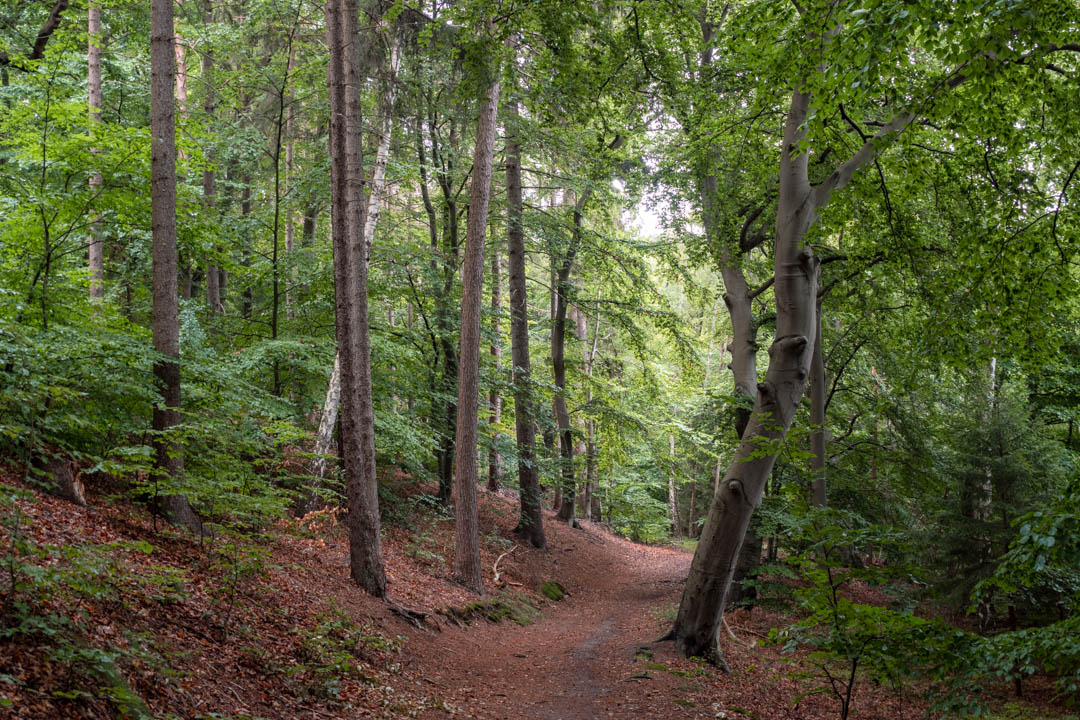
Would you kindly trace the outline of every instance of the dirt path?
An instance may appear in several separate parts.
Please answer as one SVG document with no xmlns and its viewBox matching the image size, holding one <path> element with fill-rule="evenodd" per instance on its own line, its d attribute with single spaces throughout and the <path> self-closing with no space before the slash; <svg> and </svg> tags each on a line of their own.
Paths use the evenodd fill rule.
<svg viewBox="0 0 1080 720">
<path fill-rule="evenodd" d="M 683 662 L 672 657 L 671 643 L 653 644 L 664 632 L 686 576 L 691 555 L 674 549 L 639 546 L 587 527 L 583 531 L 553 533 L 549 539 L 552 576 L 567 588 L 570 597 L 545 609 L 543 619 L 525 628 L 509 622 L 494 624 L 482 622 L 465 629 L 450 628 L 411 643 L 426 668 L 427 681 L 435 685 L 439 694 L 471 718 L 536 718 L 542 720 L 570 720 L 714 717 L 691 698 L 703 689 L 685 670 L 665 671 Z M 652 656 L 639 650 L 650 646 Z"/>
</svg>

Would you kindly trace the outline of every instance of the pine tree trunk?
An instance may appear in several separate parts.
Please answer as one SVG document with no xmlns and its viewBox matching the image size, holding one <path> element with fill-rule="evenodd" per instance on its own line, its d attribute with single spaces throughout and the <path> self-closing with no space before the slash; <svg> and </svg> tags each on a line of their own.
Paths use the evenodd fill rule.
<svg viewBox="0 0 1080 720">
<path fill-rule="evenodd" d="M 512 379 L 513 387 L 516 443 L 518 459 L 518 477 L 520 492 L 520 519 L 515 531 L 537 549 L 546 547 L 543 525 L 541 490 L 536 461 L 534 414 L 529 386 L 531 370 L 530 358 L 524 234 L 522 219 L 523 204 L 521 170 L 521 149 L 518 137 L 518 109 L 516 96 L 511 95 L 507 101 L 506 151 L 508 279 L 510 298 Z"/>
<path fill-rule="evenodd" d="M 380 125 L 380 135 L 372 177 L 370 193 L 366 201 L 366 210 L 364 214 L 362 243 L 364 262 L 366 266 L 377 225 L 379 212 L 385 189 L 385 172 L 392 133 L 392 110 L 396 87 L 396 75 L 400 60 L 400 48 L 395 35 L 390 35 L 390 67 L 389 84 L 384 95 L 384 108 Z M 338 415 L 341 398 L 341 357 L 340 350 L 335 359 L 326 394 L 315 448 L 316 458 L 312 464 L 311 471 L 316 487 L 320 485 L 326 469 L 325 455 L 329 453 L 333 431 Z M 318 508 L 318 494 L 313 487 L 297 507 L 297 514 L 300 516 Z M 304 220 L 304 237 L 309 240 L 314 234 L 314 217 L 309 213 Z"/>
<path fill-rule="evenodd" d="M 492 176 L 499 88 L 496 74 L 480 104 L 471 183 L 464 263 L 462 269 L 461 333 L 455 450 L 456 472 L 454 483 L 455 533 L 455 578 L 465 587 L 479 594 L 484 593 L 479 542 L 479 527 L 477 497 L 478 472 L 477 463 L 480 330 L 483 293 L 484 245 Z"/>
<path fill-rule="evenodd" d="M 331 116 L 330 147 L 332 182 L 332 231 L 334 247 L 336 329 L 340 355 L 342 464 L 344 469 L 348 510 L 348 531 L 350 546 L 350 572 L 352 579 L 372 595 L 382 598 L 386 591 L 386 579 L 381 554 L 380 526 L 375 457 L 367 298 L 367 269 L 366 246 L 363 236 L 365 217 L 361 145 L 362 131 L 362 78 L 359 61 L 358 10 L 355 0 L 330 0 L 326 6 L 327 43 L 330 51 L 329 79 Z"/>
</svg>

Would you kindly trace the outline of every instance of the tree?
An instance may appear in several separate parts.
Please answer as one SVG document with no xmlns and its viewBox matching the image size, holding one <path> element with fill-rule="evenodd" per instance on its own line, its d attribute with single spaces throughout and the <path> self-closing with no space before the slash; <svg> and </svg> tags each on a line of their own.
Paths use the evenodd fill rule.
<svg viewBox="0 0 1080 720">
<path fill-rule="evenodd" d="M 543 527 L 542 502 L 535 446 L 534 406 L 530 386 L 531 376 L 525 255 L 525 237 L 522 222 L 523 201 L 522 196 L 521 153 L 516 77 L 511 69 L 511 84 L 507 104 L 507 120 L 506 161 L 508 279 L 510 298 L 512 372 L 516 442 L 518 459 L 518 480 L 520 491 L 520 516 L 516 532 L 537 548 L 544 548 L 546 544 Z M 509 64 L 513 67 L 513 58 Z"/>
<path fill-rule="evenodd" d="M 477 462 L 480 327 L 483 289 L 484 243 L 490 197 L 496 129 L 496 119 L 500 87 L 498 73 L 488 70 L 492 77 L 487 83 L 479 106 L 469 203 L 465 256 L 462 271 L 461 335 L 455 447 L 456 473 L 454 483 L 455 513 L 455 576 L 464 586 L 477 593 L 483 594 L 482 568 L 480 560 L 477 498 L 478 471 Z"/>
<path fill-rule="evenodd" d="M 174 95 L 175 61 L 172 2 L 157 0 L 151 6 L 151 199 L 153 250 L 153 345 L 159 356 L 153 368 L 161 398 L 153 407 L 153 428 L 155 432 L 156 468 L 169 484 L 180 483 L 184 472 L 182 445 L 172 434 L 181 421 L 181 388 L 178 301 Z M 186 525 L 195 532 L 203 533 L 203 524 L 184 495 L 171 491 L 155 497 L 156 508 L 170 521 Z"/>
<path fill-rule="evenodd" d="M 1000 65 L 998 54 L 984 55 L 987 39 L 980 26 L 964 39 L 959 68 L 954 66 L 953 38 L 949 38 L 945 70 L 926 84 L 912 89 L 913 105 L 891 110 L 892 117 L 818 183 L 811 183 L 808 160 L 814 146 L 808 133 L 819 110 L 811 101 L 824 104 L 824 90 L 836 87 L 834 77 L 822 66 L 811 66 L 833 49 L 831 30 L 823 34 L 812 30 L 824 21 L 842 31 L 845 20 L 829 16 L 829 11 L 812 6 L 799 12 L 800 39 L 810 51 L 793 82 L 781 146 L 774 254 L 774 292 L 777 308 L 776 333 L 764 382 L 760 383 L 750 422 L 713 503 L 695 555 L 673 631 L 676 646 L 681 652 L 722 662 L 717 644 L 726 598 L 742 540 L 806 386 L 816 340 L 819 261 L 805 237 L 834 193 L 850 183 L 856 172 L 871 163 L 936 100 L 967 82 L 973 73 L 991 75 Z M 1019 53 L 1021 62 L 1064 48 L 1034 29 L 1025 39 L 1031 44 L 1029 54 Z M 912 19 L 903 13 L 905 32 L 914 33 L 933 20 L 931 16 Z M 849 21 L 856 29 L 864 26 L 856 13 Z M 890 30 L 890 42 L 896 42 L 897 27 Z M 980 64 L 973 64 L 973 57 L 983 58 Z M 864 32 L 880 31 L 876 25 Z"/>
<path fill-rule="evenodd" d="M 88 4 L 88 50 L 87 54 L 88 76 L 88 105 L 91 136 L 95 125 L 101 122 L 102 86 L 101 8 L 98 0 L 91 0 Z M 101 235 L 100 223 L 96 213 L 91 217 L 88 256 L 90 279 L 89 295 L 92 299 L 101 300 L 104 296 L 103 274 L 104 270 L 104 247 Z M 102 176 L 100 172 L 94 172 L 90 178 L 89 183 L 92 194 L 99 192 L 102 184 Z"/>
<path fill-rule="evenodd" d="M 361 74 L 357 7 L 354 0 L 331 0 L 326 7 L 326 26 L 330 65 L 328 75 L 331 111 L 330 150 L 331 159 L 336 331 L 340 357 L 342 458 L 347 496 L 351 578 L 370 594 L 381 598 L 386 593 L 386 578 L 381 553 L 380 524 L 375 455 L 367 292 L 368 250 L 364 236 L 365 206 L 363 194 Z"/>
</svg>

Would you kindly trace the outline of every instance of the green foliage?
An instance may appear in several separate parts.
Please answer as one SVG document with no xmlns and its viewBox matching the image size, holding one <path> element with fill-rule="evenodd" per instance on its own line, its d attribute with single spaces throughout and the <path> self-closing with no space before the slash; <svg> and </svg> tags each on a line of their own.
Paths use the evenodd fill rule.
<svg viewBox="0 0 1080 720">
<path fill-rule="evenodd" d="M 341 679 L 348 678 L 374 683 L 376 679 L 370 674 L 369 653 L 374 652 L 394 654 L 400 650 L 401 638 L 387 638 L 355 623 L 338 610 L 333 609 L 320 616 L 317 625 L 313 628 L 300 631 L 300 653 L 303 663 L 286 667 L 286 673 L 299 681 L 309 696 L 317 698 L 335 698 L 340 692 Z M 392 664 L 390 670 L 401 669 L 396 664 Z"/>
</svg>

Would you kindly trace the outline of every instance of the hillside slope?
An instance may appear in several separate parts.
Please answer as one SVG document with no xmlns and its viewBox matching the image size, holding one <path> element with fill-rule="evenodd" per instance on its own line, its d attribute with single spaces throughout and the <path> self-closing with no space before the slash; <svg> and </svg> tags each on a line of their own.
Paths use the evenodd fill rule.
<svg viewBox="0 0 1080 720">
<path fill-rule="evenodd" d="M 757 610 L 729 616 L 740 642 L 728 642 L 731 675 L 675 656 L 671 644 L 654 642 L 667 630 L 691 557 L 681 549 L 636 545 L 589 523 L 575 531 L 548 516 L 546 552 L 514 544 L 515 504 L 513 498 L 481 493 L 486 598 L 481 601 L 450 580 L 452 520 L 434 511 L 423 491 L 402 478 L 387 481 L 395 498 L 384 508 L 390 603 L 369 598 L 347 580 L 347 542 L 334 513 L 319 513 L 302 523 L 282 521 L 254 536 L 199 539 L 154 522 L 142 508 L 93 496 L 87 509 L 28 492 L 7 500 L 3 530 L 6 574 L 16 579 L 16 593 L 6 593 L 0 653 L 0 718 L 276 718 L 442 717 L 586 719 L 603 718 L 835 718 L 835 701 L 823 694 L 804 695 L 815 683 L 789 677 L 794 669 L 776 648 L 751 645 L 785 618 Z M 912 692 L 860 686 L 857 704 L 865 718 L 914 717 L 923 713 Z M 543 596 L 544 586 L 564 588 L 566 596 L 558 602 Z"/>
</svg>

